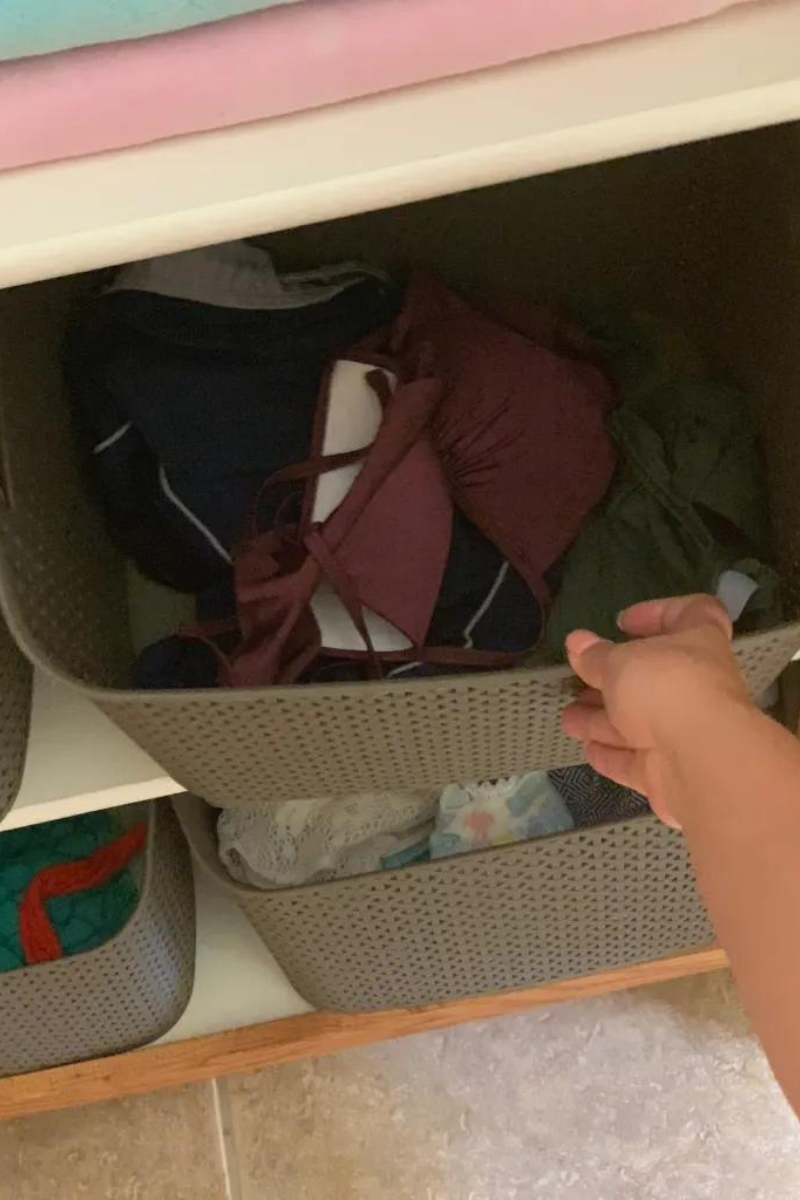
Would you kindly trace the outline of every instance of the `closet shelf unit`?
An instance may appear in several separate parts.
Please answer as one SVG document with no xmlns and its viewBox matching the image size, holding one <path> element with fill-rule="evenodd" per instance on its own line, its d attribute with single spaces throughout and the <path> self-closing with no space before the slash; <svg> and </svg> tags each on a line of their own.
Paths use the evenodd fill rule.
<svg viewBox="0 0 800 1200">
<path fill-rule="evenodd" d="M 140 258 L 273 231 L 796 119 L 800 116 L 800 0 L 758 0 L 700 22 L 277 119 L 96 156 L 0 173 L 0 289 Z M 198 968 L 194 999 L 168 1039 L 181 1042 L 171 1060 L 148 1050 L 113 1061 L 60 1069 L 44 1077 L 0 1083 L 0 1111 L 5 1115 L 94 1099 L 176 1083 L 407 1032 L 536 1003 L 719 967 L 725 959 L 715 950 L 546 988 L 520 997 L 485 998 L 479 1009 L 464 1005 L 387 1016 L 371 1023 L 380 1033 L 356 1032 L 357 1019 L 341 1018 L 330 1041 L 320 1025 L 294 1026 L 290 1035 L 242 1031 L 247 1053 L 213 1040 L 220 1030 L 303 1014 L 307 1009 L 233 902 L 202 880 L 198 885 Z M 67 687 L 37 676 L 27 765 L 19 800 L 2 827 L 6 829 L 86 811 L 172 794 L 183 790 L 99 712 Z"/>
</svg>

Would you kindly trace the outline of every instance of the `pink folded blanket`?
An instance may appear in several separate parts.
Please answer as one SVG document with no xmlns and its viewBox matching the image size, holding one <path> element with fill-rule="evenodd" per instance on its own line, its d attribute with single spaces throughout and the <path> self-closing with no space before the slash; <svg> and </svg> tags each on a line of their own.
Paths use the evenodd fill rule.
<svg viewBox="0 0 800 1200">
<path fill-rule="evenodd" d="M 484 0 L 308 0 L 184 31 L 115 44 L 89 47 L 0 65 L 0 169 L 79 155 L 275 116 L 583 44 L 705 16 L 728 6 L 737 0 L 508 0 L 493 5 Z"/>
</svg>

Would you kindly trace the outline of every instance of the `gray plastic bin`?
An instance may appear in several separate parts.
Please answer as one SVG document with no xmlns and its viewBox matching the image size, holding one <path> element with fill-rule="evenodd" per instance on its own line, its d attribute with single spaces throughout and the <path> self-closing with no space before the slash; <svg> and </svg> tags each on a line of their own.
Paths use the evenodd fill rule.
<svg viewBox="0 0 800 1200">
<path fill-rule="evenodd" d="M 172 801 L 197 864 L 233 896 L 299 992 L 316 1007 L 352 1012 L 446 1002 L 474 995 L 502 992 L 611 969 L 691 950 L 710 943 L 713 934 L 694 884 L 682 837 L 649 816 L 405 868 L 320 884 L 266 891 L 235 883 L 218 860 L 214 810 L 193 796 L 180 796 Z"/>
<path fill-rule="evenodd" d="M 32 668 L 18 648 L 4 622 L 0 616 L 0 831 L 2 831 L 2 821 L 16 800 L 24 770 L 30 719 L 32 683 Z"/>
<path fill-rule="evenodd" d="M 20 1074 L 85 1059 L 116 1054 L 151 1042 L 169 1030 L 182 1014 L 190 998 L 194 981 L 195 943 L 195 909 L 191 864 L 187 846 L 168 801 L 153 801 L 146 807 L 149 826 L 139 904 L 129 921 L 112 939 L 93 951 L 0 974 L 0 1076 Z"/>
<path fill-rule="evenodd" d="M 0 425 L 8 506 L 0 516 L 0 600 L 16 637 L 33 663 L 69 682 L 96 703 L 187 789 L 221 806 L 389 788 L 432 787 L 575 762 L 578 750 L 560 731 L 560 714 L 572 686 L 567 670 L 547 667 L 420 680 L 217 691 L 136 692 L 129 689 L 132 649 L 124 564 L 106 537 L 102 515 L 89 501 L 76 454 L 60 365 L 61 334 L 70 311 L 98 281 L 83 276 L 0 292 Z M 766 688 L 800 646 L 800 351 L 795 329 L 800 189 L 795 130 L 763 131 L 567 171 L 270 235 L 269 246 L 289 268 L 364 256 L 393 270 L 414 263 L 435 270 L 449 284 L 479 298 L 601 296 L 630 308 L 654 309 L 695 343 L 720 379 L 738 381 L 752 399 L 764 450 L 776 565 L 783 583 L 787 624 L 737 641 L 737 650 L 754 693 Z M 761 219 L 754 223 L 742 209 L 741 196 L 755 197 Z"/>
</svg>

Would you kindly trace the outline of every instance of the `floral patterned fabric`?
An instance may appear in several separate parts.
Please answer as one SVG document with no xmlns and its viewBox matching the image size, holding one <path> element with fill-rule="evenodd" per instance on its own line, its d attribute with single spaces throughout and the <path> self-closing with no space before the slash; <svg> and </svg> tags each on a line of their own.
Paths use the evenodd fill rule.
<svg viewBox="0 0 800 1200">
<path fill-rule="evenodd" d="M 430 839 L 430 854 L 433 859 L 474 850 L 480 850 L 569 830 L 573 827 L 573 820 L 563 799 L 544 772 L 535 772 L 522 776 L 515 776 L 493 782 L 468 785 L 453 784 L 445 788 L 440 798 L 436 828 Z"/>
</svg>

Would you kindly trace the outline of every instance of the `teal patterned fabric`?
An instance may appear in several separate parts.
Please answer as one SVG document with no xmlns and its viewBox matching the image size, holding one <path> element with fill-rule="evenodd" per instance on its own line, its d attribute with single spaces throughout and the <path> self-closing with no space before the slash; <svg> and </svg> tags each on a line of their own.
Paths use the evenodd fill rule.
<svg viewBox="0 0 800 1200">
<path fill-rule="evenodd" d="M 118 817 L 111 812 L 97 812 L 15 830 L 0 834 L 0 972 L 15 970 L 25 965 L 18 932 L 19 903 L 33 876 L 45 867 L 86 857 L 120 835 L 122 827 Z M 48 915 L 59 936 L 65 955 L 85 952 L 100 946 L 120 930 L 135 910 L 139 893 L 129 870 L 124 870 L 99 887 L 50 900 L 47 905 Z"/>
<path fill-rule="evenodd" d="M 0 0 L 0 61 L 13 59 L 102 42 L 113 42 L 173 31 L 289 3 L 294 0 Z"/>
</svg>

